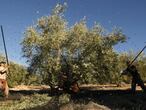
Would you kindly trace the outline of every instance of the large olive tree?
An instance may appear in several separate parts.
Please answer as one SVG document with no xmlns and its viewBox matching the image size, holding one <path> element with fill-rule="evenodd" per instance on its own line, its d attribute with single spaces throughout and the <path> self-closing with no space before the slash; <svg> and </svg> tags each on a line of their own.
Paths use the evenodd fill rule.
<svg viewBox="0 0 146 110">
<path fill-rule="evenodd" d="M 86 23 L 86 19 L 81 19 L 80 21 L 69 27 L 67 24 L 67 21 L 64 16 L 64 12 L 66 8 L 66 5 L 62 5 L 58 4 L 52 11 L 52 12 L 49 16 L 45 16 L 39 19 L 36 25 L 30 26 L 25 32 L 25 36 L 22 42 L 22 49 L 24 57 L 27 58 L 29 65 L 29 70 L 35 74 L 39 74 L 42 79 L 42 82 L 47 83 L 52 87 L 58 84 L 62 67 L 70 70 L 71 76 L 72 78 L 76 78 L 82 82 L 90 83 L 97 82 L 99 83 L 112 82 L 113 79 L 115 79 L 119 70 L 117 64 L 118 66 L 118 54 L 114 51 L 113 46 L 121 42 L 122 43 L 124 42 L 126 37 L 124 35 L 119 29 L 114 29 L 112 32 L 108 33 L 105 32 L 103 27 L 95 23 L 92 28 L 88 28 Z M 70 65 L 69 66 L 64 65 Z"/>
</svg>

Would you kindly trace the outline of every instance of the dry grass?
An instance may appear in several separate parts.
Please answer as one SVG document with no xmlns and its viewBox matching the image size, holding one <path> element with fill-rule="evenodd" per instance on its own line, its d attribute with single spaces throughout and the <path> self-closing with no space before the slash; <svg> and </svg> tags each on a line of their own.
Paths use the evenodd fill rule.
<svg viewBox="0 0 146 110">
<path fill-rule="evenodd" d="M 18 95 L 12 96 L 12 94 L 8 100 L 1 100 L 0 103 L 0 110 L 17 110 L 28 109 L 33 108 L 37 106 L 40 106 L 47 103 L 51 98 L 52 97 L 49 97 L 45 94 L 41 95 L 39 94 L 36 94 L 28 96 Z"/>
</svg>

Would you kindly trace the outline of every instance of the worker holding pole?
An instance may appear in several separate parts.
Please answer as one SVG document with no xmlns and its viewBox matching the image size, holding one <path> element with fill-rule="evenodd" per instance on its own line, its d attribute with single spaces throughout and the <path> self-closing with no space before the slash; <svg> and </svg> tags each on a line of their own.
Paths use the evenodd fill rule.
<svg viewBox="0 0 146 110">
<path fill-rule="evenodd" d="M 127 67 L 124 71 L 123 70 L 121 75 L 125 75 L 130 74 L 132 77 L 131 89 L 133 93 L 136 91 L 136 86 L 137 84 L 141 87 L 144 92 L 146 92 L 146 88 L 142 79 L 140 76 L 140 75 L 135 65 L 133 65 L 133 63 L 143 51 L 146 47 L 146 45 L 139 53 L 131 62 L 128 60 L 126 61 Z"/>
<path fill-rule="evenodd" d="M 9 70 L 8 66 L 9 68 L 9 64 L 7 52 L 5 41 L 4 34 L 2 26 L 0 26 L 1 28 L 2 37 L 3 41 L 4 47 L 6 58 L 6 62 L 4 61 L 0 61 L 0 88 L 4 94 L 5 98 L 8 98 L 9 90 L 8 84 L 7 83 L 7 79 L 6 79 L 8 75 Z"/>
</svg>

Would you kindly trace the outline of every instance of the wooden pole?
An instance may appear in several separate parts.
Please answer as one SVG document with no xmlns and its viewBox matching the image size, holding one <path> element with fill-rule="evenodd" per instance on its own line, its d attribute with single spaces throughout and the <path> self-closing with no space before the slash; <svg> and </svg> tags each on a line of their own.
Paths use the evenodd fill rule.
<svg viewBox="0 0 146 110">
<path fill-rule="evenodd" d="M 8 55 L 7 52 L 5 40 L 3 29 L 2 24 L 1 27 L 1 31 L 3 42 L 5 53 L 7 65 L 9 65 Z"/>
<path fill-rule="evenodd" d="M 130 63 L 129 65 L 130 67 L 133 63 L 139 56 L 144 50 L 146 48 L 146 44 L 143 48 L 137 55 Z"/>
</svg>

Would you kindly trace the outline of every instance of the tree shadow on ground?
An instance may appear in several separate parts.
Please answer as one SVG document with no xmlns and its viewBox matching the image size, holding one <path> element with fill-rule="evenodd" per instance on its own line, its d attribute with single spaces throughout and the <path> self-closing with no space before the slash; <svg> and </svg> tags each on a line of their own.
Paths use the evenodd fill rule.
<svg viewBox="0 0 146 110">
<path fill-rule="evenodd" d="M 74 100 L 74 103 L 80 103 L 82 104 L 83 100 L 85 104 L 90 103 L 88 102 L 92 101 L 101 105 L 107 106 L 109 108 L 113 110 L 117 109 L 120 110 L 118 109 L 127 110 L 146 110 L 146 93 L 145 93 L 141 91 L 137 91 L 134 93 L 133 93 L 129 90 L 95 90 L 93 91 L 87 90 L 83 91 L 85 90 L 81 91 L 82 92 L 76 95 L 72 96 L 72 100 Z"/>
<path fill-rule="evenodd" d="M 63 107 L 67 109 L 64 110 L 84 110 L 84 107 L 78 105 L 87 105 L 91 102 L 93 102 L 95 104 L 103 105 L 108 108 L 112 110 L 146 110 L 146 93 L 145 93 L 141 91 L 136 91 L 133 95 L 130 90 L 93 90 L 81 89 L 81 91 L 80 92 L 76 94 L 72 94 L 70 98 L 70 102 L 65 105 L 69 107 Z M 53 97 L 49 102 L 44 105 L 32 108 L 26 110 L 63 110 L 65 109 L 60 109 L 61 107 L 58 102 L 59 98 L 58 97 L 60 96 L 50 94 L 50 92 L 48 91 L 40 91 L 37 93 L 41 94 L 45 93 L 49 93 L 48 95 L 52 96 Z M 20 91 L 17 93 L 19 93 L 27 95 L 33 94 L 38 92 L 34 91 Z M 94 110 L 99 110 L 96 108 L 94 108 Z M 105 109 L 100 109 L 103 110 Z M 65 106 L 64 104 L 63 106 Z M 14 92 L 13 93 L 14 95 Z"/>
</svg>

